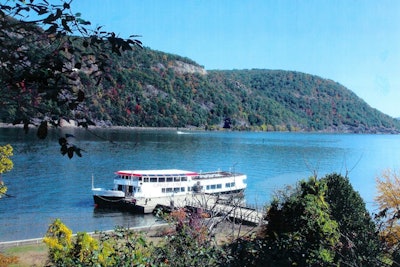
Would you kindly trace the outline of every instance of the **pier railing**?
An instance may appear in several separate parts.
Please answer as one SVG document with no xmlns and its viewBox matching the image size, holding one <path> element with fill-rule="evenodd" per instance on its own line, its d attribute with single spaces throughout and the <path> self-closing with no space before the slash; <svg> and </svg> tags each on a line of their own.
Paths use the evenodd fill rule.
<svg viewBox="0 0 400 267">
<path fill-rule="evenodd" d="M 263 209 L 257 208 L 254 204 L 253 206 L 247 205 L 241 204 L 243 203 L 233 201 L 229 202 L 219 203 L 217 198 L 207 198 L 206 201 L 195 201 L 191 200 L 186 202 L 186 207 L 201 209 L 212 216 L 223 217 L 229 218 L 232 222 L 242 222 L 242 223 L 259 225 L 265 223 L 265 214 Z"/>
</svg>

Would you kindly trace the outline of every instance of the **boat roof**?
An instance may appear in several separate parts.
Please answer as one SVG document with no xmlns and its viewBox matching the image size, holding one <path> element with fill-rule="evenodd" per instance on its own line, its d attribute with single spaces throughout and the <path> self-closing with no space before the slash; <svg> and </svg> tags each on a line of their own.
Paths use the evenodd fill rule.
<svg viewBox="0 0 400 267">
<path fill-rule="evenodd" d="M 165 176 L 180 176 L 184 175 L 189 176 L 194 176 L 198 175 L 198 173 L 191 171 L 182 170 L 176 169 L 161 169 L 159 170 L 121 170 L 116 172 L 117 175 L 141 176 L 160 176 L 164 175 Z"/>
</svg>

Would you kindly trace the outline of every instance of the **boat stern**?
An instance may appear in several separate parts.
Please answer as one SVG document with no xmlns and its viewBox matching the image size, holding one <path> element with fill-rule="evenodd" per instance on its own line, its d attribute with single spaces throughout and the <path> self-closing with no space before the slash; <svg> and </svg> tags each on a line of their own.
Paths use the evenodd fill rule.
<svg viewBox="0 0 400 267">
<path fill-rule="evenodd" d="M 106 189 L 102 188 L 92 188 L 92 192 L 94 196 L 108 197 L 119 198 L 123 198 L 125 197 L 125 193 L 121 191 L 115 190 Z"/>
</svg>

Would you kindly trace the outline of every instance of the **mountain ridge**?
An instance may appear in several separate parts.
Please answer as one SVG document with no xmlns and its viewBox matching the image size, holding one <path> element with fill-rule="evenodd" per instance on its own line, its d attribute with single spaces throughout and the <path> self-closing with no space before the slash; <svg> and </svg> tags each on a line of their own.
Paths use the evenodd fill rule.
<svg viewBox="0 0 400 267">
<path fill-rule="evenodd" d="M 203 127 L 207 129 L 225 128 L 241 130 L 294 131 L 341 132 L 370 133 L 399 133 L 399 123 L 389 116 L 371 107 L 354 93 L 337 82 L 314 75 L 293 71 L 257 69 L 245 70 L 206 70 L 199 64 L 190 59 L 146 48 L 142 51 L 134 52 L 133 66 L 139 66 L 139 77 L 145 76 L 144 87 L 137 87 L 133 86 L 129 89 L 136 93 L 134 102 L 142 107 L 148 116 L 147 120 L 139 117 L 137 111 L 131 116 L 132 120 L 142 126 L 183 127 Z M 204 71 L 198 72 L 178 72 L 172 67 L 175 61 L 181 61 Z M 145 61 L 141 60 L 141 53 L 150 55 Z M 150 100 L 157 102 L 157 107 L 149 105 Z M 134 70 L 126 74 L 137 78 Z M 181 120 L 173 119 L 178 113 Z M 158 113 L 159 117 L 155 118 L 153 112 Z M 161 64 L 164 68 L 154 67 Z M 167 98 L 168 104 L 164 103 Z M 167 111 L 172 108 L 172 112 Z"/>
<path fill-rule="evenodd" d="M 60 119 L 84 121 L 83 126 L 88 121 L 103 125 L 147 127 L 192 127 L 209 130 L 220 129 L 270 131 L 344 132 L 363 133 L 400 133 L 400 121 L 372 108 L 364 101 L 348 89 L 336 82 L 313 75 L 294 71 L 260 69 L 242 70 L 207 70 L 202 66 L 189 58 L 150 49 L 146 47 L 126 51 L 119 55 L 106 51 L 110 64 L 102 73 L 103 79 L 93 79 L 93 74 L 102 70 L 96 63 L 96 54 L 90 53 L 84 54 L 85 48 L 75 45 L 73 58 L 69 54 L 68 46 L 64 52 L 70 60 L 63 65 L 71 69 L 71 73 L 67 78 L 75 91 L 80 93 L 79 101 L 84 100 L 84 106 L 72 99 L 72 105 L 79 108 L 67 114 L 55 105 L 54 101 L 45 102 L 33 95 L 34 105 L 41 104 L 40 110 L 31 109 L 30 117 L 42 121 Z M 25 119 L 17 116 L 20 108 L 17 102 L 8 106 L 6 101 L 0 113 L 0 121 L 18 123 Z M 81 62 L 76 62 L 74 58 L 81 58 Z M 80 68 L 72 68 L 78 63 Z M 46 48 L 38 47 L 35 51 Z M 38 58 L 40 53 L 32 56 Z"/>
</svg>

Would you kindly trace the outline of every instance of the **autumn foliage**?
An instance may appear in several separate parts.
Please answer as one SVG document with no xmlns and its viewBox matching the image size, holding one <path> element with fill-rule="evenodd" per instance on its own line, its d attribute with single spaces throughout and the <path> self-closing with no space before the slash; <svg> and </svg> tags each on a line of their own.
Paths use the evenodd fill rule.
<svg viewBox="0 0 400 267">
<path fill-rule="evenodd" d="M 13 163 L 10 157 L 13 156 L 13 150 L 12 146 L 8 144 L 4 146 L 0 146 L 0 198 L 4 195 L 6 195 L 7 190 L 6 186 L 2 180 L 2 173 L 10 171 L 13 167 Z"/>
<path fill-rule="evenodd" d="M 397 170 L 387 169 L 382 173 L 381 177 L 377 177 L 377 189 L 378 193 L 376 199 L 375 199 L 379 206 L 380 213 L 380 217 L 383 218 L 383 229 L 381 232 L 382 237 L 387 241 L 389 245 L 394 246 L 398 246 L 400 242 L 400 174 Z"/>
</svg>

